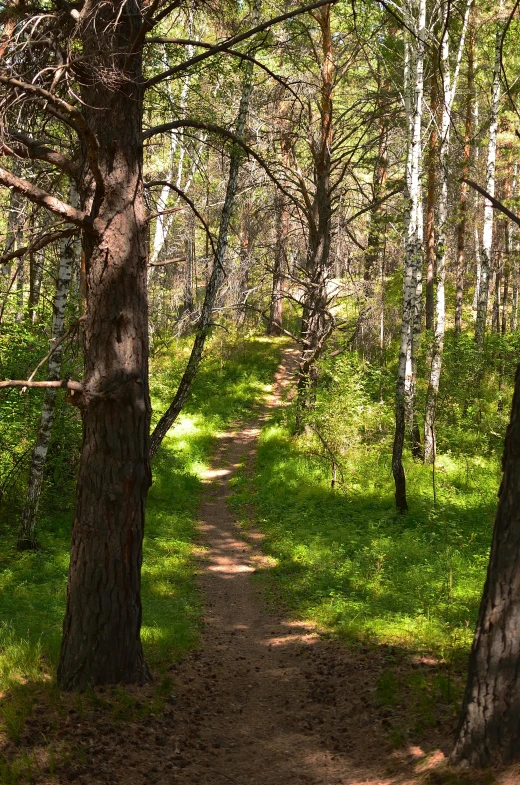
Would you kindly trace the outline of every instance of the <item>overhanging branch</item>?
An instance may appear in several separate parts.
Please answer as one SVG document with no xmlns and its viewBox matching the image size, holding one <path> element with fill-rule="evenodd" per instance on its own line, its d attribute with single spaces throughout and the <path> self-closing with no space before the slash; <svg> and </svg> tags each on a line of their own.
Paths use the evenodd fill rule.
<svg viewBox="0 0 520 785">
<path fill-rule="evenodd" d="M 162 180 L 155 181 L 152 181 L 144 184 L 144 188 L 150 188 L 158 186 L 164 187 L 167 186 L 181 197 L 189 206 L 202 225 L 208 238 L 208 240 L 212 248 L 213 254 L 216 255 L 216 250 L 211 232 L 207 223 L 196 207 L 193 201 L 188 197 L 186 193 L 176 186 L 168 181 Z"/>
<path fill-rule="evenodd" d="M 178 120 L 152 127 L 143 133 L 143 140 L 148 139 L 158 134 L 185 127 L 203 130 L 223 136 L 238 145 L 259 164 L 271 180 L 283 194 L 289 198 L 299 209 L 306 210 L 295 196 L 283 186 L 276 176 L 272 173 L 268 165 L 261 156 L 257 153 L 238 136 L 229 130 L 215 124 L 187 119 L 184 120 Z"/>
<path fill-rule="evenodd" d="M 274 25 L 317 8 L 327 5 L 333 5 L 337 0 L 318 0 L 320 1 L 306 6 L 297 8 L 289 12 L 269 20 L 245 32 L 214 46 L 209 50 L 194 57 L 160 74 L 158 74 L 145 81 L 144 85 L 145 89 L 152 87 L 168 78 L 177 74 L 196 64 L 245 40 L 265 30 Z"/>
<path fill-rule="evenodd" d="M 86 230 L 93 231 L 93 221 L 83 212 L 76 209 L 29 182 L 0 167 L 0 184 L 13 189 L 29 200 L 68 221 Z"/>
<path fill-rule="evenodd" d="M 272 71 L 265 65 L 250 55 L 235 50 L 227 46 L 221 49 L 223 53 L 231 55 L 252 63 L 260 68 L 272 78 L 279 83 L 293 95 L 299 102 L 300 99 L 298 95 L 283 78 Z M 188 39 L 182 39 L 163 37 L 158 36 L 145 39 L 145 43 L 150 44 L 156 43 L 181 45 L 197 47 L 212 50 L 215 48 L 215 44 Z"/>
<path fill-rule="evenodd" d="M 77 228 L 71 228 L 67 229 L 54 231 L 41 236 L 32 244 L 18 249 L 0 257 L 0 265 L 7 264 L 14 259 L 19 258 L 28 254 L 37 252 L 51 243 L 59 239 L 63 239 L 72 236 L 77 232 Z"/>
<path fill-rule="evenodd" d="M 493 207 L 501 212 L 520 227 L 520 216 L 518 216 L 511 211 L 501 202 L 491 195 L 483 188 L 473 181 L 465 178 L 461 178 L 461 182 L 464 182 L 490 201 Z"/>
<path fill-rule="evenodd" d="M 7 145 L 5 142 L 0 144 L 0 154 L 5 154 L 14 157 L 41 160 L 51 164 L 67 174 L 72 178 L 76 179 L 78 175 L 78 167 L 64 155 L 46 146 L 44 142 L 33 139 L 13 129 L 7 129 L 8 136 L 20 144 Z"/>
</svg>

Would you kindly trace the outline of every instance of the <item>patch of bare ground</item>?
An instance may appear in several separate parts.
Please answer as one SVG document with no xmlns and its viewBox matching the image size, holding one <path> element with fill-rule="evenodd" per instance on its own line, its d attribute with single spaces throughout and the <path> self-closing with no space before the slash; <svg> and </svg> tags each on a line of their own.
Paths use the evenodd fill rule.
<svg viewBox="0 0 520 785">
<path fill-rule="evenodd" d="M 346 646 L 321 635 L 311 626 L 267 609 L 264 599 L 250 577 L 264 559 L 260 549 L 261 537 L 252 531 L 245 540 L 228 506 L 229 480 L 243 461 L 253 457 L 261 425 L 272 407 L 279 405 L 291 381 L 297 353 L 289 348 L 277 375 L 275 386 L 262 416 L 239 430 L 222 435 L 211 469 L 206 474 L 207 487 L 200 511 L 200 541 L 206 550 L 200 561 L 200 583 L 206 602 L 201 647 L 180 664 L 170 666 L 171 682 L 130 689 L 119 695 L 111 689 L 93 691 L 90 695 L 52 697 L 52 691 L 35 696 L 35 704 L 24 723 L 17 744 L 4 736 L 0 741 L 4 765 L 26 755 L 31 770 L 21 768 L 19 779 L 0 779 L 8 784 L 17 782 L 140 785 L 334 785 L 457 785 L 461 783 L 513 785 L 520 782 L 519 772 L 471 774 L 453 772 L 445 765 L 453 731 L 453 711 L 444 715 L 418 737 L 418 744 L 395 749 L 396 710 L 381 705 L 377 687 L 388 668 L 427 670 L 433 663 L 412 658 L 390 647 Z"/>
</svg>

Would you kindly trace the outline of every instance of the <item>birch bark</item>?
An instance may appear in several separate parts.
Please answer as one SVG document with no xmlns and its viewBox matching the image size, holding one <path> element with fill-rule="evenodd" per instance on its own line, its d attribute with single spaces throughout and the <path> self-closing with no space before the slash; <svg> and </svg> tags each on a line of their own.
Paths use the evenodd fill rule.
<svg viewBox="0 0 520 785">
<path fill-rule="evenodd" d="M 22 513 L 17 546 L 19 550 L 37 549 L 35 533 L 37 512 L 43 483 L 46 461 L 52 433 L 57 389 L 49 388 L 45 390 L 38 432 L 33 451 L 24 508 Z M 53 314 L 50 343 L 51 350 L 62 337 L 64 332 L 66 307 L 73 264 L 79 260 L 78 240 L 74 238 L 67 238 L 62 241 L 55 293 L 53 301 Z M 60 344 L 49 359 L 47 379 L 52 380 L 61 379 L 62 346 Z M 69 202 L 74 208 L 79 208 L 79 199 L 75 186 L 71 182 L 69 198 Z"/>
<path fill-rule="evenodd" d="M 450 73 L 449 40 L 448 33 L 448 17 L 443 18 L 443 37 L 441 43 L 441 65 L 443 77 L 443 101 L 439 153 L 440 162 L 439 183 L 438 222 L 436 260 L 436 321 L 429 382 L 425 410 L 424 439 L 424 459 L 426 463 L 434 462 L 436 445 L 435 434 L 435 418 L 444 349 L 445 323 L 446 238 L 448 211 L 449 151 L 452 107 L 455 96 L 467 29 L 473 0 L 467 0 L 463 24 L 453 77 Z"/>
<path fill-rule="evenodd" d="M 412 336 L 418 280 L 418 272 L 422 265 L 422 236 L 419 212 L 421 203 L 420 194 L 421 135 L 424 83 L 424 60 L 426 29 L 426 0 L 413 0 L 406 7 L 407 23 L 416 35 L 405 39 L 405 108 L 407 116 L 408 137 L 405 184 L 405 218 L 406 236 L 403 289 L 403 310 L 397 380 L 395 413 L 396 421 L 392 458 L 392 467 L 395 484 L 396 507 L 403 513 L 408 508 L 406 496 L 406 481 L 402 459 L 406 428 L 406 399 L 413 395 L 413 380 L 407 379 L 413 368 L 411 355 L 413 348 Z"/>
<path fill-rule="evenodd" d="M 489 293 L 489 282 L 492 265 L 493 223 L 493 207 L 487 198 L 484 202 L 484 221 L 483 225 L 480 275 L 476 322 L 475 327 L 475 340 L 479 348 L 483 347 L 487 316 Z M 491 196 L 495 196 L 495 175 L 497 148 L 498 120 L 501 91 L 501 54 L 503 23 L 498 23 L 495 42 L 495 49 L 490 118 L 485 188 Z M 503 10 L 503 0 L 499 1 L 498 15 Z"/>
</svg>

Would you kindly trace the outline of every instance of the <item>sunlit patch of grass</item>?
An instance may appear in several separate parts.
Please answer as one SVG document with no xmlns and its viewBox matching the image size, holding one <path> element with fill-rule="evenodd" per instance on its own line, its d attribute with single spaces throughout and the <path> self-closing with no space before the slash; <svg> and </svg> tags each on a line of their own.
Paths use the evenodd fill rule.
<svg viewBox="0 0 520 785">
<path fill-rule="evenodd" d="M 436 505 L 433 504 L 432 468 L 405 458 L 410 508 L 408 515 L 400 516 L 395 512 L 389 443 L 355 444 L 347 453 L 343 465 L 345 482 L 332 490 L 327 466 L 308 453 L 305 437 L 293 437 L 286 421 L 290 414 L 280 414 L 262 431 L 253 485 L 247 488 L 239 481 L 236 489 L 237 503 L 254 500 L 256 521 L 266 535 L 263 546 L 275 565 L 259 573 L 269 597 L 283 601 L 293 612 L 350 641 L 359 639 L 436 652 L 439 657 L 450 657 L 466 652 L 471 640 L 486 569 L 499 477 L 499 463 L 495 455 L 464 458 L 453 453 L 438 456 L 436 468 Z"/>
<path fill-rule="evenodd" d="M 210 342 L 190 399 L 182 415 L 164 442 L 153 464 L 154 481 L 148 497 L 142 579 L 143 622 L 142 635 L 145 654 L 152 667 L 162 669 L 197 644 L 201 604 L 194 577 L 194 540 L 197 510 L 202 487 L 201 474 L 209 460 L 218 432 L 226 429 L 233 421 L 250 415 L 258 406 L 279 362 L 280 343 L 253 336 L 232 344 L 219 340 Z M 17 519 L 0 528 L 0 692 L 12 691 L 11 686 L 28 682 L 44 684 L 54 672 L 58 659 L 64 610 L 73 501 L 62 500 L 65 511 L 46 507 L 44 497 L 38 523 L 39 551 L 18 553 L 15 548 Z M 155 358 L 150 376 L 155 418 L 169 405 L 183 370 L 191 339 L 183 339 L 179 344 L 174 342 Z M 16 735 L 17 708 L 11 719 L 5 715 L 0 721 L 12 725 L 11 733 Z"/>
</svg>

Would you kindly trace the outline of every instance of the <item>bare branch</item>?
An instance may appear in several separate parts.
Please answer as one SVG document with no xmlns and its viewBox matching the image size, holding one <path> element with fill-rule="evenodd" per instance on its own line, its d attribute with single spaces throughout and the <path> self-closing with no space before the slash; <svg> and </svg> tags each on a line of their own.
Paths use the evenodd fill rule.
<svg viewBox="0 0 520 785">
<path fill-rule="evenodd" d="M 64 155 L 47 147 L 43 141 L 32 139 L 24 134 L 12 129 L 8 129 L 9 136 L 21 144 L 9 146 L 5 143 L 0 143 L 0 154 L 5 154 L 16 157 L 42 160 L 53 165 L 60 169 L 74 179 L 78 177 L 78 167 Z"/>
<path fill-rule="evenodd" d="M 205 220 L 197 209 L 193 201 L 179 188 L 170 182 L 162 180 L 149 182 L 144 184 L 144 188 L 151 188 L 157 186 L 167 186 L 185 200 L 202 225 L 206 233 L 214 255 L 216 255 L 216 250 L 211 232 Z"/>
<path fill-rule="evenodd" d="M 149 215 L 146 219 L 147 223 L 148 222 L 158 217 L 178 212 L 185 210 L 185 207 L 173 207 L 165 210 L 154 213 Z"/>
<path fill-rule="evenodd" d="M 179 128 L 188 127 L 208 131 L 223 136 L 237 144 L 261 166 L 268 176 L 281 192 L 286 196 L 300 209 L 304 209 L 298 199 L 289 191 L 284 187 L 278 179 L 271 171 L 268 165 L 258 153 L 257 153 L 238 136 L 232 132 L 222 127 L 215 124 L 187 119 L 174 121 L 150 128 L 143 133 L 143 141 L 155 135 Z"/>
<path fill-rule="evenodd" d="M 0 184 L 14 189 L 19 193 L 34 203 L 46 208 L 51 212 L 80 227 L 86 230 L 92 231 L 94 222 L 83 212 L 76 209 L 29 182 L 0 167 Z"/>
<path fill-rule="evenodd" d="M 516 224 L 520 226 L 520 216 L 518 216 L 511 211 L 501 202 L 491 195 L 483 188 L 473 181 L 465 178 L 461 178 L 461 181 L 467 184 L 478 192 L 488 200 L 489 200 L 494 208 L 500 211 Z"/>
<path fill-rule="evenodd" d="M 42 235 L 32 244 L 18 249 L 0 257 L 0 266 L 8 263 L 12 260 L 40 250 L 56 240 L 66 238 L 74 235 L 78 230 L 74 228 L 68 228 L 70 229 L 58 230 Z"/>
<path fill-rule="evenodd" d="M 172 264 L 184 262 L 186 261 L 186 257 L 180 257 L 176 258 L 168 259 L 162 262 L 150 263 L 147 265 L 150 267 L 159 267 L 166 266 Z"/>
<path fill-rule="evenodd" d="M 297 100 L 301 102 L 300 98 L 297 94 L 284 79 L 272 71 L 266 65 L 249 55 L 226 47 L 221 50 L 223 53 L 231 55 L 252 63 L 260 68 L 272 78 L 279 83 L 293 95 Z M 198 47 L 210 50 L 215 48 L 215 44 L 188 39 L 182 39 L 163 37 L 158 36 L 145 39 L 146 44 L 160 43 L 167 44 L 173 44 Z"/>
<path fill-rule="evenodd" d="M 40 86 L 24 82 L 14 77 L 0 76 L 0 83 L 36 96 L 48 102 L 47 110 L 52 114 L 75 130 L 78 135 L 84 135 L 86 140 L 90 167 L 100 196 L 104 196 L 104 181 L 99 167 L 98 158 L 99 145 L 95 135 L 88 126 L 81 111 L 72 105 Z"/>
<path fill-rule="evenodd" d="M 15 380 L 4 380 L 0 382 L 0 389 L 21 387 L 46 389 L 53 388 L 60 388 L 67 389 L 73 392 L 83 393 L 84 389 L 82 383 L 70 380 L 41 381 Z"/>
<path fill-rule="evenodd" d="M 209 50 L 194 57 L 160 74 L 158 74 L 145 81 L 144 88 L 150 88 L 170 77 L 175 75 L 200 62 L 239 43 L 272 26 L 281 22 L 325 5 L 333 5 L 337 0 L 321 0 L 310 5 L 300 7 L 265 22 L 245 32 L 214 46 Z"/>
<path fill-rule="evenodd" d="M 86 317 L 84 315 L 75 321 L 51 347 L 47 354 L 37 365 L 28 378 L 26 387 L 31 384 L 37 372 L 50 358 L 67 337 L 76 330 L 81 321 L 83 321 Z M 22 392 L 24 392 L 25 388 L 22 388 Z"/>
</svg>

